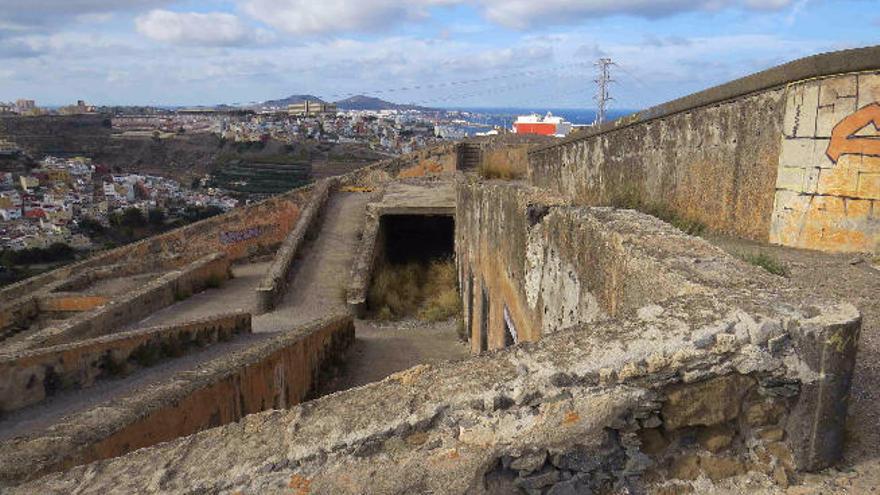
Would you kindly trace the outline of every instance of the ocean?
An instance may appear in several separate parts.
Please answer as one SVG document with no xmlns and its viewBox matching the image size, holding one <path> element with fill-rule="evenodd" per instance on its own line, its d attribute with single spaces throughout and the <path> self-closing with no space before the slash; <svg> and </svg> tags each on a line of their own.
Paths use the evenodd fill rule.
<svg viewBox="0 0 880 495">
<path fill-rule="evenodd" d="M 572 109 L 532 108 L 502 107 L 500 108 L 469 108 L 447 109 L 470 112 L 477 115 L 469 120 L 482 124 L 497 125 L 509 128 L 519 115 L 526 115 L 534 113 L 544 115 L 549 112 L 556 116 L 560 116 L 576 125 L 584 125 L 591 124 L 595 121 L 596 109 Z M 634 113 L 636 110 L 622 109 L 610 109 L 608 113 L 608 120 L 613 120 Z"/>
</svg>

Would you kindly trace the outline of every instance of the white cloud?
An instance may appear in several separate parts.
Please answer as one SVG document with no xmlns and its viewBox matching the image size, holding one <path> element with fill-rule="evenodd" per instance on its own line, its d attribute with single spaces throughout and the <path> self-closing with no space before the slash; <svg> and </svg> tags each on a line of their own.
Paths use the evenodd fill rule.
<svg viewBox="0 0 880 495">
<path fill-rule="evenodd" d="M 240 0 L 244 12 L 277 29 L 297 35 L 316 35 L 355 31 L 360 32 L 387 29 L 404 22 L 428 18 L 431 8 L 440 6 L 469 5 L 477 9 L 491 22 L 515 29 L 525 29 L 550 24 L 572 24 L 592 18 L 620 15 L 653 18 L 693 11 L 715 11 L 728 8 L 752 10 L 779 10 L 792 5 L 796 0 L 357 0 Z"/>
<path fill-rule="evenodd" d="M 789 6 L 795 0 L 545 0 L 541 1 L 529 0 L 480 0 L 487 18 L 492 21 L 505 26 L 517 29 L 529 28 L 544 24 L 570 24 L 580 22 L 586 19 L 620 15 L 654 18 L 692 11 L 712 11 L 728 8 L 743 8 L 755 10 L 777 10 Z"/>
<path fill-rule="evenodd" d="M 388 28 L 402 21 L 423 19 L 428 16 L 428 7 L 463 3 L 460 0 L 269 0 L 245 0 L 243 7 L 244 11 L 255 18 L 273 27 L 292 34 L 310 35 L 351 31 L 372 31 Z"/>
<path fill-rule="evenodd" d="M 224 46 L 238 45 L 252 41 L 254 35 L 235 15 L 224 13 L 182 13 L 163 10 L 155 10 L 135 18 L 135 24 L 138 32 L 154 40 L 174 44 L 191 45 Z"/>
</svg>

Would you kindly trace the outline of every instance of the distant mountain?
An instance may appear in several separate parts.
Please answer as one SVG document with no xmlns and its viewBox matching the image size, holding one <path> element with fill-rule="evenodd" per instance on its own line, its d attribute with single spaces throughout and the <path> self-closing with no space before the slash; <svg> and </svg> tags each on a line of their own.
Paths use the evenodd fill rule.
<svg viewBox="0 0 880 495">
<path fill-rule="evenodd" d="M 269 100 L 264 102 L 259 106 L 266 107 L 270 107 L 285 108 L 289 105 L 301 103 L 305 101 L 312 101 L 320 103 L 326 103 L 318 97 L 311 95 L 292 95 L 285 98 L 274 100 Z"/>
<path fill-rule="evenodd" d="M 368 110 L 372 111 L 385 110 L 407 110 L 430 111 L 435 109 L 413 105 L 399 104 L 386 101 L 378 98 L 361 95 L 357 95 L 337 102 L 336 103 L 339 110 Z"/>
</svg>

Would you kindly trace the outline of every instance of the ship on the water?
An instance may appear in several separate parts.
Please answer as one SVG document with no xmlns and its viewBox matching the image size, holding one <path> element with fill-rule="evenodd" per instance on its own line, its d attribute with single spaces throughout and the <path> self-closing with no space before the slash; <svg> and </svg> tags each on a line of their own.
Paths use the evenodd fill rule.
<svg viewBox="0 0 880 495">
<path fill-rule="evenodd" d="M 513 132 L 519 134 L 533 134 L 560 137 L 566 137 L 572 130 L 573 126 L 571 122 L 566 121 L 561 117 L 555 116 L 548 112 L 543 118 L 538 114 L 523 115 L 519 116 L 513 124 Z"/>
</svg>

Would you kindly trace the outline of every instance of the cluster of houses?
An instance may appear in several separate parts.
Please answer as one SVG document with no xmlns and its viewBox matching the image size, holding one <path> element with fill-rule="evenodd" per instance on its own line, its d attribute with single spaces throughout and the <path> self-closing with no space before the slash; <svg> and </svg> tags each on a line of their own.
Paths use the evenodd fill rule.
<svg viewBox="0 0 880 495">
<path fill-rule="evenodd" d="M 67 159 L 47 157 L 27 173 L 17 174 L 9 172 L 0 173 L 0 249 L 19 250 L 29 248 L 44 248 L 56 243 L 65 243 L 77 249 L 90 249 L 93 243 L 80 226 L 84 218 L 109 226 L 110 216 L 118 211 L 134 207 L 142 211 L 145 216 L 154 208 L 173 215 L 175 210 L 193 206 L 212 206 L 225 210 L 236 207 L 238 201 L 216 190 L 195 191 L 182 186 L 177 181 L 157 176 L 133 174 L 114 174 L 106 167 L 92 163 L 91 159 L 79 157 Z"/>
</svg>

